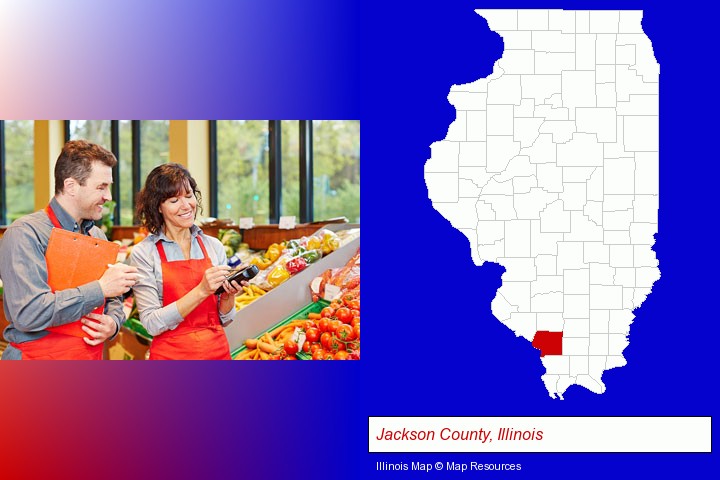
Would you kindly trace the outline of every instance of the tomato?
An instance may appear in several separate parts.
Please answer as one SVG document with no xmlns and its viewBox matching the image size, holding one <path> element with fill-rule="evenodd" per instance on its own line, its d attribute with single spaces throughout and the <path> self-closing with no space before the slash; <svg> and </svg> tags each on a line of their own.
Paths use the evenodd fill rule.
<svg viewBox="0 0 720 480">
<path fill-rule="evenodd" d="M 314 353 L 312 355 L 312 360 L 323 360 L 324 358 L 324 353 L 325 353 L 321 348 Z"/>
<path fill-rule="evenodd" d="M 330 305 L 330 308 L 336 310 L 342 307 L 343 307 L 343 305 L 342 301 L 338 299 L 339 300 L 333 300 Z"/>
<path fill-rule="evenodd" d="M 305 341 L 302 348 L 303 352 L 308 353 L 312 352 L 311 351 L 310 349 L 311 345 L 311 342 L 307 341 Z"/>
<path fill-rule="evenodd" d="M 353 340 L 352 335 L 353 337 L 353 327 L 349 325 L 344 324 L 340 325 L 336 332 L 336 336 L 343 341 L 348 341 Z"/>
<path fill-rule="evenodd" d="M 296 360 L 298 359 L 294 356 L 288 356 L 283 359 L 285 360 Z"/>
<path fill-rule="evenodd" d="M 330 332 L 326 332 L 321 334 L 320 341 L 321 343 L 323 348 L 328 349 L 330 348 L 330 344 L 333 338 L 331 333 Z"/>
<path fill-rule="evenodd" d="M 345 294 L 342 298 L 343 302 L 345 306 L 348 306 L 350 302 L 354 300 L 354 296 L 351 294 Z"/>
<path fill-rule="evenodd" d="M 332 337 L 329 348 L 327 349 L 331 351 L 331 352 L 335 352 L 343 350 L 347 350 L 346 349 L 345 343 L 344 343 L 336 337 Z"/>
<path fill-rule="evenodd" d="M 334 309 L 330 307 L 326 307 L 322 309 L 321 314 L 322 317 L 327 318 L 333 317 L 335 314 L 335 309 Z"/>
<path fill-rule="evenodd" d="M 329 324 L 329 328 L 328 331 L 334 334 L 336 333 L 339 326 L 343 323 L 338 320 L 331 320 Z"/>
<path fill-rule="evenodd" d="M 334 358 L 334 354 L 331 352 L 324 352 L 323 356 L 323 360 L 333 360 Z"/>
<path fill-rule="evenodd" d="M 324 332 L 328 331 L 330 319 L 328 318 L 323 318 L 318 321 L 318 328 L 320 332 Z"/>
<path fill-rule="evenodd" d="M 359 317 L 360 315 L 360 311 L 357 309 L 351 309 L 351 313 L 352 313 L 354 317 Z"/>
<path fill-rule="evenodd" d="M 352 313 L 351 313 L 350 309 L 349 309 L 345 307 L 342 307 L 337 310 L 336 309 L 335 315 L 339 321 L 340 321 L 345 324 L 349 324 L 351 321 L 353 317 Z"/>
<path fill-rule="evenodd" d="M 360 324 L 360 318 L 361 317 L 357 316 L 352 318 L 351 324 L 353 327 Z"/>
<path fill-rule="evenodd" d="M 310 344 L 310 352 L 312 354 L 319 350 L 322 350 L 322 347 L 320 343 L 312 343 L 311 345 L 309 341 L 305 343 Z"/>
<path fill-rule="evenodd" d="M 312 343 L 319 341 L 321 332 L 316 328 L 311 328 L 306 331 L 306 340 Z"/>
<path fill-rule="evenodd" d="M 360 310 L 360 302 L 357 300 L 353 300 L 345 304 L 347 307 L 352 310 Z"/>
<path fill-rule="evenodd" d="M 359 322 L 353 326 L 353 338 L 359 340 L 360 338 L 360 326 Z"/>
<path fill-rule="evenodd" d="M 285 342 L 284 349 L 288 356 L 294 356 L 299 351 L 297 343 L 292 340 L 288 340 Z"/>
<path fill-rule="evenodd" d="M 311 328 L 315 328 L 316 326 L 315 322 L 312 320 L 306 320 L 303 325 L 304 329 L 307 330 Z"/>
<path fill-rule="evenodd" d="M 345 351 L 339 351 L 334 354 L 334 360 L 348 360 L 349 354 Z"/>
</svg>

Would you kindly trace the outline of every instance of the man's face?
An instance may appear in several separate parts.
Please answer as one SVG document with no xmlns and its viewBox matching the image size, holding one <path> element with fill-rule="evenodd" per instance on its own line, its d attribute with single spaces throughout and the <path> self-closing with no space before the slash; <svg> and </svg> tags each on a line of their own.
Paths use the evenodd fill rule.
<svg viewBox="0 0 720 480">
<path fill-rule="evenodd" d="M 100 162 L 93 162 L 92 165 L 91 173 L 85 184 L 78 186 L 78 194 L 75 198 L 78 212 L 82 219 L 98 220 L 102 218 L 102 212 L 103 204 L 112 199 L 110 188 L 112 181 L 112 168 Z"/>
</svg>

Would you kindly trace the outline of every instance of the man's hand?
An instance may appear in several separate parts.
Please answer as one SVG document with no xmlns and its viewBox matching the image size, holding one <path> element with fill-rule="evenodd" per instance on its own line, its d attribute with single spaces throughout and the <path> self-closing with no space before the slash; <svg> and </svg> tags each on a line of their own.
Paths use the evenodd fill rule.
<svg viewBox="0 0 720 480">
<path fill-rule="evenodd" d="M 139 276 L 137 268 L 122 264 L 113 264 L 107 269 L 99 280 L 102 291 L 105 298 L 116 297 L 122 295 L 130 290 L 134 286 L 137 281 Z"/>
<path fill-rule="evenodd" d="M 107 339 L 115 334 L 117 330 L 117 324 L 113 318 L 108 315 L 89 313 L 81 319 L 83 325 L 82 328 L 89 336 L 82 339 L 89 345 L 94 346 L 101 344 Z"/>
</svg>

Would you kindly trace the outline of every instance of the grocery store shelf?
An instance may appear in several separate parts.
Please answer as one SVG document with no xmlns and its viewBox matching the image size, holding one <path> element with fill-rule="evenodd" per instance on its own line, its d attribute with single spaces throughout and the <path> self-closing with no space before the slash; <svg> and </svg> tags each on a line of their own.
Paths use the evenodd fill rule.
<svg viewBox="0 0 720 480">
<path fill-rule="evenodd" d="M 312 279 L 322 274 L 325 270 L 344 266 L 357 251 L 361 242 L 358 237 L 296 274 L 280 285 L 246 306 L 237 313 L 234 320 L 225 330 L 232 351 L 239 349 L 247 338 L 254 338 L 277 322 L 312 302 L 312 297 L 309 286 Z M 347 229 L 360 227 L 356 224 L 337 224 L 324 227 L 335 232 Z M 317 227 L 311 234 L 318 230 Z"/>
</svg>

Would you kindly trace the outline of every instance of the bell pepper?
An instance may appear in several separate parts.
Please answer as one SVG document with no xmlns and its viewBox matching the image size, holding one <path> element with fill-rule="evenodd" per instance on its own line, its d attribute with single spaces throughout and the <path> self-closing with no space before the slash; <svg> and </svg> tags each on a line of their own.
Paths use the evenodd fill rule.
<svg viewBox="0 0 720 480">
<path fill-rule="evenodd" d="M 274 262 L 279 258 L 282 253 L 282 247 L 276 243 L 272 243 L 267 249 L 264 256 L 272 262 Z"/>
<path fill-rule="evenodd" d="M 269 259 L 264 257 L 254 257 L 250 260 L 250 264 L 257 265 L 260 270 L 264 270 L 270 266 L 273 262 Z"/>
<path fill-rule="evenodd" d="M 307 244 L 307 250 L 315 250 L 321 248 L 322 243 L 322 239 L 316 236 L 312 236 L 308 239 Z"/>
<path fill-rule="evenodd" d="M 336 250 L 339 246 L 339 240 L 337 236 L 333 233 L 327 233 L 323 236 L 322 245 L 321 249 L 324 255 L 328 254 Z"/>
<path fill-rule="evenodd" d="M 300 246 L 299 246 L 292 252 L 292 256 L 295 257 L 301 256 L 302 254 L 306 252 L 306 250 L 304 247 Z"/>
<path fill-rule="evenodd" d="M 298 244 L 297 240 L 292 240 L 288 241 L 285 248 L 290 249 L 296 249 L 298 246 L 299 248 L 299 242 Z"/>
<path fill-rule="evenodd" d="M 313 263 L 315 262 L 321 258 L 322 254 L 321 250 L 317 249 L 313 250 L 310 250 L 302 254 L 301 256 L 308 264 Z"/>
<path fill-rule="evenodd" d="M 278 265 L 269 273 L 267 277 L 267 281 L 272 287 L 276 287 L 285 281 L 290 277 L 290 274 L 286 268 L 282 265 Z"/>
<path fill-rule="evenodd" d="M 307 262 L 303 257 L 298 257 L 290 260 L 285 264 L 285 267 L 290 274 L 292 275 L 301 271 L 307 267 Z"/>
</svg>

